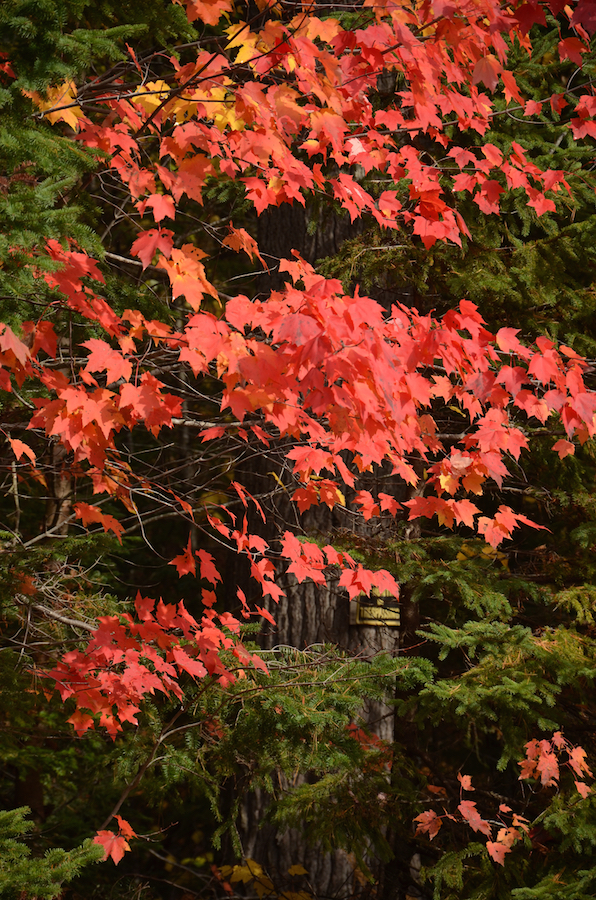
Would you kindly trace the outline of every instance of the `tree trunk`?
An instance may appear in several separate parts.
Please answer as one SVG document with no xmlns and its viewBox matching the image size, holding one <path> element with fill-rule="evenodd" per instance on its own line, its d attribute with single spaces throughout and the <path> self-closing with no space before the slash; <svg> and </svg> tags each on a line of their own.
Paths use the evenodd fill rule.
<svg viewBox="0 0 596 900">
<path fill-rule="evenodd" d="M 316 585 L 312 582 L 299 584 L 293 576 L 279 572 L 279 583 L 286 594 L 277 605 L 267 598 L 264 604 L 276 620 L 276 627 L 266 625 L 260 641 L 265 650 L 282 644 L 303 649 L 315 644 L 329 643 L 354 656 L 369 658 L 380 652 L 395 654 L 399 648 L 399 628 L 357 624 L 347 593 L 339 587 L 337 577 L 330 575 L 325 585 Z M 278 831 L 269 823 L 262 824 L 271 799 L 264 791 L 259 790 L 245 797 L 238 827 L 244 855 L 262 865 L 274 881 L 283 879 L 292 865 L 301 864 L 308 871 L 308 880 L 315 897 L 346 898 L 367 889 L 356 866 L 353 854 L 342 850 L 326 853 L 319 847 L 310 845 L 303 835 L 294 830 Z M 265 526 L 255 516 L 249 525 L 271 543 L 291 523 L 300 526 L 304 534 L 328 538 L 332 543 L 334 534 L 351 532 L 361 538 L 372 535 L 371 525 L 349 511 L 337 507 L 331 511 L 323 505 L 303 513 L 298 524 L 296 508 L 288 501 L 293 490 L 284 461 L 284 447 L 277 446 L 268 453 L 260 448 L 244 466 L 240 480 L 262 503 L 267 521 Z M 262 292 L 283 287 L 283 277 L 275 268 L 277 259 L 291 257 L 291 250 L 296 248 L 309 263 L 336 253 L 344 240 L 357 234 L 362 225 L 339 217 L 329 208 L 321 211 L 286 205 L 266 211 L 259 219 L 259 247 L 272 271 L 259 277 L 258 289 Z M 367 702 L 362 710 L 361 716 L 372 732 L 390 744 L 394 735 L 394 715 L 392 707 L 379 702 Z M 248 595 L 254 592 L 239 562 L 230 573 L 233 592 L 239 583 Z M 377 476 L 370 476 L 369 490 L 379 486 Z M 381 490 L 387 490 L 390 476 L 383 477 Z M 313 231 L 309 224 L 316 218 L 317 226 Z M 398 479 L 390 479 L 393 488 Z"/>
<path fill-rule="evenodd" d="M 72 476 L 70 470 L 71 464 L 68 451 L 60 444 L 52 440 L 49 446 L 51 468 L 48 480 L 48 495 L 46 503 L 45 518 L 43 525 L 43 531 L 51 530 L 54 536 L 65 536 L 68 532 L 68 521 L 72 511 Z"/>
</svg>

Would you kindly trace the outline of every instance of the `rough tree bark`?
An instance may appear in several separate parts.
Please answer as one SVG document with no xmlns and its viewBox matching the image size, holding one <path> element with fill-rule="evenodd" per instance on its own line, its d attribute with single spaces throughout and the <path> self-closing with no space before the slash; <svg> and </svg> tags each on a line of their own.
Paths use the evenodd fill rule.
<svg viewBox="0 0 596 900">
<path fill-rule="evenodd" d="M 265 626 L 260 644 L 267 649 L 283 645 L 304 649 L 314 644 L 331 643 L 352 655 L 367 658 L 380 652 L 395 654 L 399 651 L 399 628 L 393 627 L 360 625 L 350 623 L 350 605 L 347 594 L 330 575 L 325 586 L 308 582 L 299 584 L 294 577 L 280 572 L 278 581 L 286 593 L 279 604 L 268 603 L 278 626 Z M 271 824 L 263 824 L 270 798 L 262 790 L 246 796 L 238 827 L 244 855 L 257 861 L 272 877 L 285 875 L 292 865 L 301 864 L 308 872 L 308 879 L 317 897 L 345 898 L 367 890 L 367 886 L 359 883 L 353 855 L 344 851 L 325 853 L 295 830 L 279 832 Z M 259 247 L 272 271 L 260 277 L 257 286 L 259 294 L 282 287 L 284 277 L 276 270 L 276 260 L 290 256 L 294 248 L 310 263 L 337 253 L 344 241 L 361 231 L 361 223 L 350 224 L 346 217 L 339 218 L 333 211 L 285 205 L 266 211 L 259 219 Z M 277 446 L 269 453 L 255 452 L 243 466 L 242 483 L 259 499 L 265 510 L 268 525 L 259 524 L 256 515 L 250 525 L 271 542 L 291 522 L 296 525 L 297 509 L 288 501 L 292 491 L 284 461 L 284 448 Z M 304 534 L 332 539 L 332 535 L 352 533 L 362 539 L 373 534 L 371 527 L 351 510 L 347 508 L 330 511 L 325 505 L 312 509 L 299 518 Z M 372 732 L 388 742 L 393 741 L 395 724 L 393 708 L 385 704 L 370 702 L 362 711 L 362 717 Z M 407 895 L 398 885 L 404 883 L 403 871 L 410 872 L 410 853 L 407 860 L 398 859 L 402 875 L 391 888 L 385 884 L 384 900 L 396 900 Z M 391 491 L 396 485 L 382 474 L 371 477 L 366 489 Z M 240 565 L 230 571 L 234 594 L 236 585 L 241 584 L 249 595 L 250 586 Z M 408 873 L 405 879 L 415 891 Z M 283 490 L 281 483 L 287 483 L 290 490 Z"/>
</svg>

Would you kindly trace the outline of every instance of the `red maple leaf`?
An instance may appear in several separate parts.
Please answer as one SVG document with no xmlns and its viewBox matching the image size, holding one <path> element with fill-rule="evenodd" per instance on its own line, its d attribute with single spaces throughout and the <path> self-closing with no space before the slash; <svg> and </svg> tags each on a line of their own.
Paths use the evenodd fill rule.
<svg viewBox="0 0 596 900">
<path fill-rule="evenodd" d="M 256 255 L 267 271 L 268 268 L 260 253 L 257 243 L 248 233 L 244 228 L 235 228 L 231 221 L 228 227 L 230 232 L 227 237 L 223 240 L 222 245 L 230 248 L 236 251 L 243 250 L 252 260 Z"/>
<path fill-rule="evenodd" d="M 499 182 L 493 179 L 486 179 L 481 185 L 480 192 L 475 194 L 474 200 L 484 214 L 499 214 L 499 200 L 500 196 L 505 190 Z"/>
<path fill-rule="evenodd" d="M 581 67 L 583 63 L 582 54 L 589 52 L 589 48 L 577 37 L 570 37 L 561 40 L 558 44 L 558 51 L 561 60 L 569 59 Z"/>
<path fill-rule="evenodd" d="M 479 59 L 474 68 L 472 79 L 473 84 L 484 83 L 492 93 L 495 89 L 499 80 L 499 76 L 504 68 L 496 57 L 492 54 L 487 54 Z"/>
<path fill-rule="evenodd" d="M 531 353 L 527 348 L 523 346 L 517 337 L 521 329 L 506 327 L 501 327 L 496 334 L 496 340 L 497 344 L 502 351 L 506 353 L 513 353 L 522 358 L 526 358 L 530 357 Z"/>
<path fill-rule="evenodd" d="M 480 511 L 476 505 L 468 499 L 465 498 L 459 501 L 451 500 L 448 502 L 455 516 L 456 522 L 459 524 L 463 524 L 469 527 L 474 527 L 474 518 Z"/>
<path fill-rule="evenodd" d="M 439 831 L 442 825 L 442 818 L 438 816 L 436 812 L 432 810 L 427 810 L 414 818 L 414 821 L 418 823 L 417 827 L 416 834 L 423 834 L 428 833 L 430 840 L 433 840 Z"/>
<path fill-rule="evenodd" d="M 310 481 L 306 485 L 297 489 L 292 496 L 292 500 L 295 500 L 301 513 L 304 512 L 314 505 L 318 505 L 319 500 L 319 496 L 314 482 Z"/>
<path fill-rule="evenodd" d="M 217 582 L 222 580 L 221 576 L 216 567 L 214 557 L 206 551 L 201 549 L 195 552 L 199 560 L 200 572 L 200 577 L 210 582 L 215 585 Z"/>
<path fill-rule="evenodd" d="M 195 575 L 196 571 L 196 566 L 192 548 L 191 536 L 189 534 L 188 542 L 186 547 L 182 554 L 178 555 L 169 562 L 169 565 L 173 565 L 176 566 L 179 576 L 182 577 L 187 574 Z"/>
<path fill-rule="evenodd" d="M 78 737 L 81 737 L 85 732 L 91 728 L 94 728 L 94 722 L 93 717 L 78 708 L 67 720 L 68 722 L 72 724 Z"/>
<path fill-rule="evenodd" d="M 571 442 L 564 439 L 560 439 L 552 446 L 552 450 L 558 453 L 560 459 L 562 459 L 569 455 L 574 455 L 575 451 L 575 445 Z"/>
<path fill-rule="evenodd" d="M 123 857 L 125 852 L 131 850 L 126 838 L 122 835 L 116 835 L 113 831 L 103 830 L 98 832 L 94 838 L 94 842 L 102 846 L 105 852 L 104 860 L 111 858 L 116 865 L 120 862 Z"/>
<path fill-rule="evenodd" d="M 161 251 L 166 257 L 169 257 L 173 247 L 173 232 L 168 229 L 152 229 L 140 233 L 131 248 L 131 252 L 140 258 L 144 268 L 150 265 L 157 251 Z"/>
<path fill-rule="evenodd" d="M 490 857 L 499 864 L 504 866 L 504 861 L 506 854 L 510 852 L 511 848 L 504 843 L 498 842 L 487 841 L 486 847 Z"/>
<path fill-rule="evenodd" d="M 165 269 L 170 280 L 173 299 L 183 295 L 194 311 L 199 311 L 204 294 L 209 294 L 217 298 L 218 293 L 214 286 L 208 281 L 201 259 L 206 257 L 205 253 L 191 244 L 185 244 L 182 248 L 173 250 L 170 259 L 161 256 L 158 261 L 158 267 Z"/>
<path fill-rule="evenodd" d="M 93 338 L 81 344 L 91 351 L 84 370 L 90 372 L 97 372 L 106 371 L 108 384 L 118 381 L 122 378 L 126 381 L 130 379 L 132 372 L 132 362 L 124 357 L 122 353 L 110 347 L 107 342 Z"/>
<path fill-rule="evenodd" d="M 123 819 L 120 815 L 117 814 L 113 817 L 118 821 L 120 833 L 126 838 L 133 838 L 137 836 L 136 832 L 134 831 L 132 827 L 127 820 Z"/>
<path fill-rule="evenodd" d="M 365 490 L 361 490 L 356 494 L 355 501 L 361 508 L 365 521 L 368 521 L 372 518 L 380 515 L 380 510 L 379 506 L 375 501 L 369 491 Z"/>
<path fill-rule="evenodd" d="M 32 357 L 36 357 L 41 349 L 52 358 L 56 357 L 58 339 L 52 322 L 42 320 L 36 323 L 29 321 L 22 322 L 22 327 L 23 333 L 29 337 L 33 335 L 33 340 L 30 353 Z"/>
<path fill-rule="evenodd" d="M 596 10 L 594 7 L 593 0 L 580 0 L 574 11 L 570 24 L 574 27 L 582 24 L 589 34 L 593 34 L 596 29 Z"/>
<path fill-rule="evenodd" d="M 388 511 L 392 516 L 396 514 L 401 506 L 401 504 L 388 494 L 381 492 L 378 495 L 381 511 Z"/>
<path fill-rule="evenodd" d="M 584 783 L 584 782 L 575 780 L 574 783 L 577 790 L 580 795 L 584 799 L 592 792 L 592 788 Z"/>
<path fill-rule="evenodd" d="M 21 365 L 25 365 L 30 357 L 30 352 L 28 346 L 17 337 L 8 325 L 0 324 L 0 328 L 2 332 L 0 335 L 0 350 L 4 353 L 12 354 Z"/>
<path fill-rule="evenodd" d="M 474 831 L 482 833 L 490 837 L 492 832 L 490 823 L 483 819 L 478 812 L 475 802 L 466 800 L 458 803 L 458 808 L 463 817 Z"/>
<path fill-rule="evenodd" d="M 521 105 L 523 105 L 523 99 L 513 73 L 504 69 L 500 74 L 503 82 L 506 102 L 507 104 L 512 100 Z"/>
<path fill-rule="evenodd" d="M 541 740 L 540 745 L 541 751 L 536 764 L 536 770 L 540 775 L 542 785 L 547 787 L 556 784 L 559 778 L 559 767 L 557 758 L 551 749 L 550 742 Z"/>
<path fill-rule="evenodd" d="M 542 101 L 528 100 L 525 105 L 524 116 L 540 115 L 542 108 Z"/>
<path fill-rule="evenodd" d="M 230 12 L 233 7 L 232 0 L 184 0 L 187 10 L 187 14 L 190 22 L 199 19 L 207 25 L 216 25 L 222 16 Z"/>
<path fill-rule="evenodd" d="M 568 757 L 569 763 L 574 772 L 579 776 L 583 776 L 585 774 L 592 776 L 592 772 L 587 764 L 586 759 L 587 754 L 583 748 L 578 746 L 568 751 Z"/>
<path fill-rule="evenodd" d="M 303 555 L 291 561 L 287 571 L 295 576 L 298 582 L 301 583 L 308 579 L 320 584 L 325 584 L 325 576 L 321 569 L 313 566 Z"/>
<path fill-rule="evenodd" d="M 462 790 L 469 791 L 473 791 L 475 790 L 472 784 L 471 780 L 471 776 L 467 775 L 462 775 L 458 772 L 457 776 L 461 786 Z"/>
<path fill-rule="evenodd" d="M 91 523 L 96 522 L 102 525 L 106 533 L 109 530 L 113 531 L 121 543 L 121 536 L 124 532 L 124 528 L 120 522 L 111 515 L 104 513 L 97 507 L 83 502 L 75 503 L 73 508 L 78 518 L 80 518 L 85 526 Z"/>
<path fill-rule="evenodd" d="M 527 190 L 529 198 L 528 206 L 534 208 L 538 216 L 541 216 L 548 212 L 556 212 L 556 207 L 554 201 L 545 197 L 543 193 L 529 186 Z"/>
<path fill-rule="evenodd" d="M 173 646 L 171 650 L 172 657 L 178 667 L 193 676 L 201 678 L 207 675 L 207 670 L 200 660 L 191 658 L 181 646 Z"/>
<path fill-rule="evenodd" d="M 151 194 L 148 198 L 136 204 L 142 216 L 148 206 L 152 208 L 155 221 L 159 223 L 162 219 L 166 218 L 175 219 L 176 209 L 173 196 L 165 194 Z"/>
</svg>

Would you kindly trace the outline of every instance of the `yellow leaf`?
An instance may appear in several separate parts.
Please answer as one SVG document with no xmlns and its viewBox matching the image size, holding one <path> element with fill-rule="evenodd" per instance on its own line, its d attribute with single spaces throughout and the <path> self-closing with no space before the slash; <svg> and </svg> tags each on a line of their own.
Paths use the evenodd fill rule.
<svg viewBox="0 0 596 900">
<path fill-rule="evenodd" d="M 53 124 L 59 121 L 63 121 L 75 130 L 78 126 L 78 119 L 84 114 L 76 102 L 76 86 L 71 79 L 56 87 L 48 87 L 45 100 L 38 92 L 22 91 L 26 96 L 30 97 L 39 110 L 44 112 L 46 118 Z"/>
<path fill-rule="evenodd" d="M 186 121 L 196 115 L 198 111 L 198 104 L 190 100 L 183 97 L 174 99 L 163 108 L 168 117 L 174 117 L 178 123 Z"/>
<path fill-rule="evenodd" d="M 223 31 L 228 36 L 228 49 L 230 49 L 241 46 L 243 41 L 250 35 L 250 28 L 246 22 L 241 21 L 232 25 Z M 244 35 L 244 38 L 241 38 L 240 35 Z"/>
<path fill-rule="evenodd" d="M 442 490 L 447 492 L 452 495 L 455 494 L 459 486 L 459 481 L 450 474 L 441 474 L 439 477 L 440 486 Z"/>
<path fill-rule="evenodd" d="M 295 875 L 305 875 L 309 873 L 301 864 L 292 865 L 288 871 L 288 874 L 292 876 Z M 345 506 L 345 500 L 344 503 Z"/>
<path fill-rule="evenodd" d="M 436 513 L 439 524 L 442 525 L 446 524 L 448 527 L 452 527 L 454 517 L 453 514 L 449 508 L 445 509 L 438 509 Z"/>
<path fill-rule="evenodd" d="M 287 492 L 287 488 L 284 484 L 280 477 L 273 471 L 271 471 L 267 473 L 267 474 L 272 476 L 282 489 Z"/>
<path fill-rule="evenodd" d="M 214 124 L 218 127 L 220 131 L 224 131 L 227 125 L 231 131 L 243 131 L 246 123 L 241 117 L 236 115 L 234 107 L 231 102 L 214 108 L 218 111 L 213 112 L 213 116 Z"/>
<path fill-rule="evenodd" d="M 254 880 L 254 887 L 259 898 L 259 900 L 264 897 L 268 896 L 274 892 L 274 888 L 273 884 L 269 878 L 263 876 Z"/>
<path fill-rule="evenodd" d="M 284 184 L 282 179 L 278 176 L 272 176 L 269 180 L 267 185 L 269 189 L 276 191 L 274 192 L 278 192 L 283 188 Z"/>
<path fill-rule="evenodd" d="M 227 28 L 225 32 L 229 39 L 228 49 L 239 49 L 234 61 L 237 64 L 243 64 L 251 60 L 260 55 L 257 45 L 260 40 L 259 35 L 252 33 L 246 23 L 241 22 Z"/>
<path fill-rule="evenodd" d="M 477 556 L 477 551 L 472 547 L 467 544 L 462 544 L 461 548 L 457 555 L 457 560 L 464 560 L 471 559 Z"/>
<path fill-rule="evenodd" d="M 133 102 L 144 110 L 150 116 L 167 98 L 170 92 L 169 87 L 163 80 L 153 82 L 149 82 L 139 88 L 132 98 Z"/>
<path fill-rule="evenodd" d="M 253 875 L 248 867 L 244 866 L 236 865 L 232 874 L 229 880 L 233 883 L 240 881 L 244 883 L 247 883 L 253 879 Z"/>
<path fill-rule="evenodd" d="M 245 865 L 238 865 L 234 866 L 233 873 L 230 879 L 231 882 L 236 882 L 241 881 L 245 884 L 254 879 L 261 878 L 263 875 L 263 869 L 256 861 L 247 857 Z M 260 879 L 265 880 L 269 879 Z"/>
</svg>

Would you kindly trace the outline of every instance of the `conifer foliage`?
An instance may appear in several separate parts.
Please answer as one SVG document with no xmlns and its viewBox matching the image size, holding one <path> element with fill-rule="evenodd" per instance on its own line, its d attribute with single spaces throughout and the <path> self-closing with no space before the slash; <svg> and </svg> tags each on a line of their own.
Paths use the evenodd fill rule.
<svg viewBox="0 0 596 900">
<path fill-rule="evenodd" d="M 431 581 L 452 577 L 463 606 L 479 615 L 461 629 L 455 620 L 431 624 L 427 640 L 483 660 L 471 677 L 514 650 L 531 668 L 549 653 L 527 628 L 507 625 L 514 587 L 479 598 L 465 583 L 489 561 L 493 569 L 512 536 L 546 531 L 547 523 L 505 497 L 526 453 L 538 444 L 554 465 L 590 451 L 596 412 L 588 362 L 570 344 L 541 335 L 523 341 L 515 322 L 492 323 L 465 297 L 440 316 L 397 301 L 388 308 L 299 257 L 271 260 L 252 235 L 255 217 L 283 203 L 305 204 L 311 195 L 388 236 L 399 232 L 429 255 L 441 242 L 464 250 L 472 240 L 474 218 L 499 216 L 502 204 L 522 204 L 534 225 L 573 204 L 576 172 L 550 166 L 513 134 L 491 138 L 498 114 L 538 117 L 548 110 L 575 143 L 588 146 L 596 134 L 589 62 L 596 21 L 592 3 L 382 0 L 334 10 L 280 2 L 238 8 L 229 0 L 195 0 L 139 6 L 131 23 L 106 3 L 107 24 L 86 0 L 42 3 L 8 0 L 0 11 L 2 51 L 0 100 L 8 116 L 0 138 L 2 212 L 0 365 L 6 469 L 13 505 L 4 533 L 9 620 L 21 622 L 34 612 L 55 628 L 70 628 L 76 643 L 22 646 L 49 697 L 55 690 L 79 739 L 96 730 L 118 742 L 161 702 L 173 716 L 153 740 L 128 792 L 137 786 L 168 736 L 208 689 L 226 709 L 247 680 L 274 698 L 276 658 L 255 651 L 244 627 L 254 616 L 271 620 L 268 603 L 280 599 L 279 571 L 322 585 L 332 571 L 350 599 L 374 590 L 396 594 L 408 569 L 422 594 Z M 249 526 L 264 507 L 235 476 L 235 462 L 245 452 L 281 446 L 297 519 L 314 506 L 349 508 L 366 522 L 429 523 L 468 535 L 470 552 L 452 554 L 452 568 L 402 541 L 400 566 L 382 564 L 391 551 L 305 538 L 290 522 L 276 542 L 267 541 Z M 68 551 L 73 529 L 102 533 L 114 543 L 162 516 L 184 523 L 185 535 L 167 561 L 180 578 L 194 577 L 190 595 L 174 587 L 166 601 L 142 588 L 126 607 L 108 595 L 79 601 L 72 582 L 85 576 L 84 550 Z M 484 837 L 440 858 L 434 874 L 437 897 L 458 889 L 465 854 L 478 858 L 477 883 L 533 839 L 528 817 L 503 802 L 489 821 L 464 794 L 474 789 L 470 775 L 462 774 L 458 809 L 408 809 L 428 850 L 447 820 Z M 519 718 L 498 763 L 504 767 L 527 752 L 521 778 L 548 790 L 572 773 L 576 794 L 548 812 L 554 829 L 569 834 L 563 819 L 578 815 L 589 843 L 590 771 L 583 749 L 545 716 L 536 725 L 551 734 L 524 735 Z M 532 59 L 532 36 L 547 28 L 558 36 L 552 59 L 587 75 L 536 99 L 518 77 L 519 59 Z M 423 683 L 421 708 L 403 714 L 450 707 L 456 671 L 434 681 L 426 659 L 392 667 L 408 688 Z M 506 716 L 507 690 L 518 718 L 535 708 L 537 698 L 497 683 L 482 708 L 484 684 L 461 697 L 467 715 Z M 126 790 L 95 839 L 118 864 L 137 830 L 119 814 Z M 249 262 L 263 273 L 273 266 L 285 275 L 284 287 L 265 296 L 227 293 Z M 226 597 L 219 547 L 244 558 L 255 589 Z M 368 472 L 392 472 L 391 492 L 369 490 Z M 217 715 L 201 731 L 206 742 L 226 744 Z M 571 629 L 568 637 L 586 674 L 590 655 Z M 37 534 L 24 503 L 45 511 Z M 366 785 L 388 778 L 382 756 Z M 564 670 L 553 678 L 562 690 L 573 678 Z M 384 824 L 367 826 L 387 846 Z M 292 804 L 276 813 L 292 821 Z M 316 810 L 327 801 L 320 785 Z M 555 877 L 546 862 L 543 883 Z"/>
</svg>

